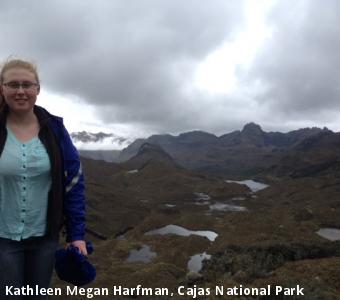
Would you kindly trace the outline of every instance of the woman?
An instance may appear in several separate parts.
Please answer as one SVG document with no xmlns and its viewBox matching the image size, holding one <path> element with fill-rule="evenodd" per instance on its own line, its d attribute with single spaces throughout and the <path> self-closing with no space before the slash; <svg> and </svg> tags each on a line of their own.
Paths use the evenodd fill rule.
<svg viewBox="0 0 340 300">
<path fill-rule="evenodd" d="M 6 298 L 6 286 L 22 287 L 28 285 L 34 287 L 47 288 L 50 284 L 54 263 L 54 256 L 58 243 L 59 232 L 64 222 L 66 227 L 66 241 L 72 244 L 80 250 L 82 254 L 87 255 L 84 239 L 85 229 L 85 218 L 84 185 L 79 156 L 60 118 L 52 115 L 42 108 L 34 104 L 40 91 L 40 85 L 37 71 L 34 65 L 27 61 L 17 59 L 13 59 L 6 62 L 3 66 L 0 73 L 0 271 L 0 284 L 1 294 L 0 299 Z M 34 296 L 30 299 L 46 299 L 46 296 Z M 23 299 L 11 295 L 8 299 Z"/>
</svg>

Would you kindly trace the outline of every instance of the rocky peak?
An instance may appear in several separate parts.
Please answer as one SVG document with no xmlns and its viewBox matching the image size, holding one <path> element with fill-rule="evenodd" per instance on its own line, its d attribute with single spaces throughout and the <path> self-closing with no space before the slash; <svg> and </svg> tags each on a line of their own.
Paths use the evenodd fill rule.
<svg viewBox="0 0 340 300">
<path fill-rule="evenodd" d="M 243 143 L 255 145 L 255 146 L 260 147 L 264 146 L 266 143 L 265 141 L 266 137 L 266 133 L 262 130 L 260 126 L 254 123 L 249 123 L 244 126 L 244 127 L 241 132 L 241 138 L 243 142 Z"/>
<path fill-rule="evenodd" d="M 257 135 L 262 135 L 264 133 L 262 129 L 258 124 L 251 122 L 252 123 L 247 123 L 243 128 L 241 132 L 242 134 L 246 134 L 246 135 L 250 134 L 252 135 L 256 134 Z"/>
</svg>

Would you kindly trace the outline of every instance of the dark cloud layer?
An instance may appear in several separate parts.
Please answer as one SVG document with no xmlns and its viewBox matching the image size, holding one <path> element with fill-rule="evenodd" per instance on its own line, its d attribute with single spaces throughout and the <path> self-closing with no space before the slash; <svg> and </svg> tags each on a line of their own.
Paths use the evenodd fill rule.
<svg viewBox="0 0 340 300">
<path fill-rule="evenodd" d="M 340 115 L 334 111 L 340 111 L 340 51 L 340 20 L 337 14 L 340 10 L 340 2 L 336 0 L 321 1 L 275 1 L 267 20 L 272 29 L 272 37 L 265 42 L 248 68 L 238 73 L 240 90 L 234 95 L 220 96 L 205 94 L 198 91 L 190 92 L 192 77 L 198 63 L 227 40 L 232 40 L 245 27 L 244 5 L 247 1 L 203 0 L 131 0 L 95 1 L 83 0 L 63 1 L 49 0 L 2 0 L 0 4 L 0 57 L 5 58 L 12 54 L 35 59 L 39 65 L 42 82 L 48 90 L 66 97 L 73 94 L 88 103 L 96 105 L 98 117 L 108 123 L 118 123 L 133 124 L 160 132 L 177 132 L 200 128 L 208 131 L 221 133 L 238 128 L 250 121 L 256 121 L 274 129 L 284 128 L 284 122 L 291 124 L 313 123 L 320 124 L 335 120 Z M 245 93 L 248 99 L 241 99 Z"/>
</svg>

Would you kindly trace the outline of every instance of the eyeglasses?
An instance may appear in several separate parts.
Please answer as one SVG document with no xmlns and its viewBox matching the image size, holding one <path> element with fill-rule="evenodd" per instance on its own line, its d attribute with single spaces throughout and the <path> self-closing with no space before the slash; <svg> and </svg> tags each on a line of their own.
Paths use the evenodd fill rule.
<svg viewBox="0 0 340 300">
<path fill-rule="evenodd" d="M 14 90 L 18 90 L 20 87 L 25 90 L 28 90 L 33 88 L 39 86 L 39 84 L 27 81 L 22 82 L 10 81 L 12 82 L 3 83 L 3 85 L 9 88 Z"/>
</svg>

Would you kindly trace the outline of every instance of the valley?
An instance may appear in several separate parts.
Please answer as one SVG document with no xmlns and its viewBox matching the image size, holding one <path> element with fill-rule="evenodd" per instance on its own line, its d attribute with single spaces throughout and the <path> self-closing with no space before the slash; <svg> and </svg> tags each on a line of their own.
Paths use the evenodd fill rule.
<svg viewBox="0 0 340 300">
<path fill-rule="evenodd" d="M 302 299 L 340 299 L 340 217 L 340 178 L 335 164 L 337 147 L 334 141 L 332 147 L 327 146 L 330 138 L 321 137 L 319 142 L 289 152 L 290 159 L 278 160 L 275 166 L 270 167 L 252 177 L 206 173 L 185 168 L 159 146 L 148 143 L 141 145 L 136 155 L 120 164 L 82 158 L 87 187 L 88 215 L 88 239 L 94 242 L 95 252 L 89 257 L 97 269 L 97 280 L 89 286 L 99 288 L 111 288 L 115 286 L 134 288 L 139 285 L 153 289 L 166 288 L 175 292 L 173 296 L 150 295 L 146 296 L 128 295 L 115 295 L 114 299 L 132 299 L 137 297 L 148 299 L 191 299 L 192 295 L 178 293 L 178 287 L 189 289 L 194 287 L 212 291 L 218 286 L 229 288 L 237 287 L 256 288 L 281 286 L 287 288 L 302 287 L 304 292 Z M 278 295 L 241 296 L 237 295 L 224 295 L 228 299 L 293 299 L 290 295 L 282 293 Z M 200 299 L 220 299 L 220 295 L 211 294 L 196 295 Z M 53 286 L 65 288 L 66 284 L 54 278 Z M 320 162 L 327 163 L 315 171 L 314 165 Z M 318 146 L 322 144 L 329 150 L 322 152 Z M 108 296 L 96 296 L 95 299 L 108 299 Z M 85 299 L 80 296 L 73 296 L 74 299 Z M 304 158 L 303 164 L 297 163 Z"/>
</svg>

